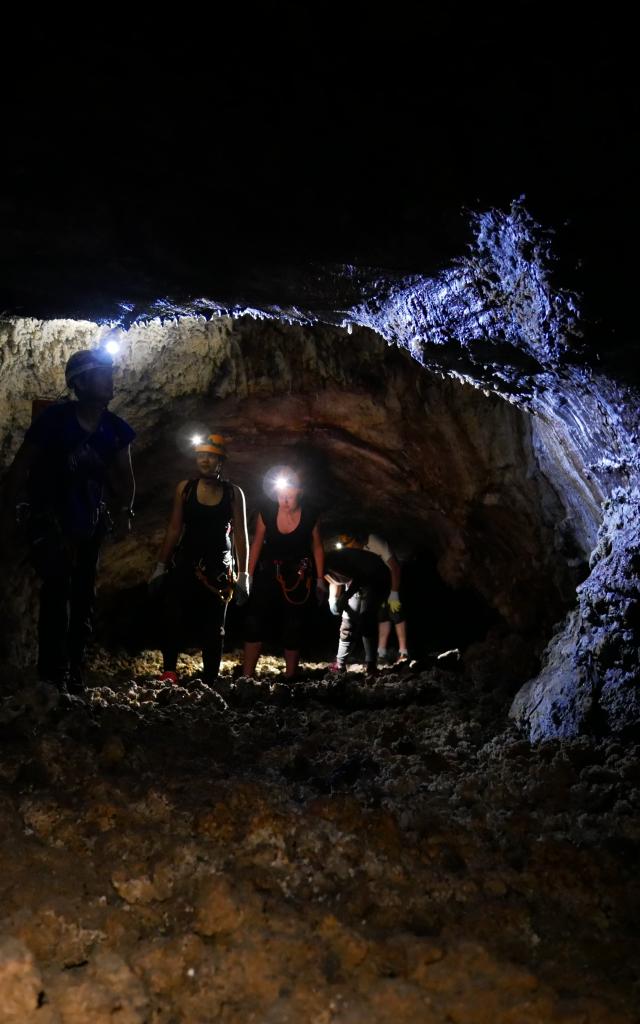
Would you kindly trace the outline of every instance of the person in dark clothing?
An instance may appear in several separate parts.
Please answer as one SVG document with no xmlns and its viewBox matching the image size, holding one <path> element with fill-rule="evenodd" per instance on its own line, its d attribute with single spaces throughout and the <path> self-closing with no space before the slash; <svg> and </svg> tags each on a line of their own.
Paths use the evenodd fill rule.
<svg viewBox="0 0 640 1024">
<path fill-rule="evenodd" d="M 358 639 L 363 641 L 367 674 L 373 675 L 377 669 L 376 649 L 380 616 L 389 617 L 388 607 L 401 611 L 397 589 L 399 581 L 399 566 L 386 541 L 376 535 L 365 533 L 361 535 L 353 533 L 340 535 L 338 547 L 326 555 L 327 579 L 330 583 L 329 606 L 332 613 L 340 616 L 339 644 L 336 660 L 330 669 L 338 673 L 346 668 L 347 659 Z M 390 579 L 392 588 L 389 594 Z"/>
<path fill-rule="evenodd" d="M 32 564 L 41 580 L 38 632 L 38 673 L 40 678 L 73 691 L 82 691 L 85 648 L 92 631 L 96 576 L 100 546 L 110 525 L 121 531 L 129 528 L 135 488 L 129 448 L 136 434 L 129 425 L 107 409 L 113 397 L 113 367 L 111 357 L 103 349 L 78 351 L 67 362 L 64 379 L 78 400 L 52 403 L 33 421 L 17 454 L 8 481 L 9 504 L 16 504 L 20 521 L 26 525 Z"/>
<path fill-rule="evenodd" d="M 300 478 L 291 467 L 283 467 L 276 484 L 277 501 L 266 501 L 259 513 L 249 558 L 249 575 L 253 582 L 246 618 L 243 674 L 250 677 L 254 674 L 264 641 L 280 635 L 284 645 L 285 665 L 285 678 L 292 680 L 296 677 L 300 656 L 300 650 L 315 601 L 321 602 L 327 590 L 324 580 L 324 552 L 317 524 L 317 514 L 304 499 Z"/>
<path fill-rule="evenodd" d="M 223 651 L 227 605 L 235 591 L 236 600 L 239 605 L 248 597 L 249 583 L 247 569 L 248 542 L 244 493 L 238 486 L 220 478 L 227 452 L 225 440 L 220 434 L 212 434 L 195 444 L 198 478 L 180 481 L 176 489 L 171 516 L 156 566 L 148 582 L 153 592 L 163 581 L 163 672 L 160 680 L 175 684 L 179 681 L 176 672 L 178 655 L 185 638 L 190 634 L 197 639 L 203 654 L 203 680 L 210 683 L 217 678 Z M 234 551 L 239 571 L 236 581 L 234 571 Z"/>
</svg>

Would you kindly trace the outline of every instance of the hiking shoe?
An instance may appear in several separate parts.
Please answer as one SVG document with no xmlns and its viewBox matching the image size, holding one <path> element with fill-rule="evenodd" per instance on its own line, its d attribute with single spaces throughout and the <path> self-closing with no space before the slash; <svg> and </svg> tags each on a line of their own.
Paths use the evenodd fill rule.
<svg viewBox="0 0 640 1024">
<path fill-rule="evenodd" d="M 177 675 L 175 671 L 164 671 L 158 678 L 158 682 L 163 683 L 168 683 L 173 685 L 177 685 L 179 681 Z"/>
</svg>

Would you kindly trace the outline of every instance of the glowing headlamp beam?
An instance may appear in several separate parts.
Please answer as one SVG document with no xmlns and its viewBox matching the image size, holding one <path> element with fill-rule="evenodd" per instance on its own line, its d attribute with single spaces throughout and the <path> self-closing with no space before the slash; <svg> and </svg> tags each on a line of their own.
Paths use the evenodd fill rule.
<svg viewBox="0 0 640 1024">
<path fill-rule="evenodd" d="M 200 435 L 196 435 L 198 434 L 192 436 L 191 441 L 194 446 L 196 446 L 202 443 L 203 439 L 204 438 Z"/>
</svg>

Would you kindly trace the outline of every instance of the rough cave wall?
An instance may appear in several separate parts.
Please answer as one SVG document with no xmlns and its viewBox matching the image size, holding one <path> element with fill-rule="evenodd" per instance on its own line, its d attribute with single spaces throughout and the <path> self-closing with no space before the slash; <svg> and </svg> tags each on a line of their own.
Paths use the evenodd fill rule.
<svg viewBox="0 0 640 1024">
<path fill-rule="evenodd" d="M 564 469 L 551 477 L 564 489 L 564 508 L 572 509 L 576 533 L 586 541 L 592 538 L 600 496 L 605 498 L 590 577 L 577 590 L 578 606 L 561 627 L 548 648 L 542 672 L 519 692 L 510 712 L 532 739 L 592 732 L 636 730 L 640 719 L 638 694 L 640 637 L 637 608 L 640 556 L 638 454 L 640 397 L 636 390 L 589 363 L 580 341 L 580 326 L 574 297 L 552 287 L 550 241 L 517 202 L 508 213 L 493 211 L 476 218 L 476 242 L 469 254 L 432 281 L 411 278 L 382 285 L 357 308 L 358 320 L 376 328 L 383 337 L 404 345 L 425 365 L 501 395 L 531 412 L 545 462 Z"/>
<path fill-rule="evenodd" d="M 130 539 L 105 551 L 102 590 L 128 588 L 145 579 L 158 549 L 174 484 L 193 470 L 188 438 L 194 429 L 219 428 L 231 439 L 230 475 L 245 487 L 250 511 L 259 505 L 263 473 L 272 463 L 286 460 L 294 446 L 311 454 L 317 497 L 323 508 L 326 533 L 359 513 L 405 554 L 426 545 L 434 554 L 441 577 L 451 586 L 473 588 L 503 618 L 506 628 L 525 635 L 534 647 L 571 601 L 580 556 L 556 490 L 538 471 L 529 418 L 510 404 L 457 382 L 443 381 L 424 371 L 403 351 L 390 347 L 370 331 L 288 325 L 242 320 L 184 318 L 174 324 L 148 323 L 130 330 L 118 361 L 116 408 L 136 427 L 137 529 Z M 13 353 L 11 388 L 3 434 L 8 458 L 28 423 L 33 395 L 54 394 L 70 350 L 94 342 L 101 329 L 71 322 L 22 321 L 13 325 L 7 350 Z M 9 658 L 25 657 L 25 630 L 16 630 Z M 27 595 L 17 605 L 28 606 Z"/>
<path fill-rule="evenodd" d="M 514 703 L 512 713 L 533 738 L 598 729 L 623 729 L 637 723 L 638 636 L 635 597 L 638 587 L 638 394 L 589 364 L 581 346 L 576 301 L 551 285 L 548 241 L 518 203 L 509 213 L 491 212 L 476 219 L 477 241 L 470 253 L 434 279 L 402 278 L 342 267 L 326 274 L 319 292 L 308 291 L 302 307 L 253 304 L 253 308 L 200 299 L 179 303 L 166 298 L 144 314 L 160 313 L 165 319 L 133 330 L 141 333 L 118 406 L 126 416 L 133 403 L 142 445 L 160 422 L 168 401 L 183 398 L 181 413 L 208 412 L 194 395 L 249 394 L 245 367 L 227 317 L 212 326 L 203 319 L 189 326 L 190 345 L 181 352 L 182 315 L 246 314 L 303 325 L 325 323 L 344 328 L 365 327 L 408 352 L 432 372 L 502 398 L 528 412 L 535 460 L 563 509 L 554 529 L 554 550 L 560 550 L 568 565 L 593 547 L 593 573 L 578 589 L 578 606 L 553 638 L 541 674 L 524 688 Z M 66 336 L 68 324 L 9 323 L 2 365 L 3 383 L 10 391 L 1 450 L 6 461 L 28 416 L 24 380 L 30 381 L 34 392 L 54 392 L 53 369 L 60 373 L 66 357 L 82 338 L 93 343 L 101 332 L 90 324 L 73 324 L 73 340 Z M 297 369 L 291 373 L 291 392 L 298 390 L 300 371 L 325 372 L 325 360 L 312 354 L 313 345 L 303 331 Z M 429 529 L 442 538 L 441 568 L 452 576 L 461 562 L 435 509 Z M 286 368 L 274 355 L 266 360 L 260 388 L 288 379 Z M 216 352 L 222 338 L 232 354 L 220 364 Z M 493 489 L 484 494 L 484 508 L 493 508 Z M 39 338 L 49 343 L 58 337 L 60 345 L 45 345 L 41 360 Z M 389 458 L 401 475 L 402 461 L 390 453 Z M 523 566 L 517 563 L 513 573 L 521 578 Z"/>
</svg>

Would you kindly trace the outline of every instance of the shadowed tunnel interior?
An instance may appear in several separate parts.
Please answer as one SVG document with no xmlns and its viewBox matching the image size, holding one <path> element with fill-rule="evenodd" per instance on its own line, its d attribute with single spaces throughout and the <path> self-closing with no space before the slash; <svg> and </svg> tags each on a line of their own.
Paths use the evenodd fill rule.
<svg viewBox="0 0 640 1024">
<path fill-rule="evenodd" d="M 578 575 L 586 569 L 586 555 L 559 496 L 538 465 L 529 417 L 502 399 L 427 373 L 406 352 L 389 347 L 371 331 L 289 326 L 243 319 L 227 322 L 182 320 L 175 356 L 163 348 L 166 370 L 158 362 L 158 380 L 166 373 L 178 379 L 181 363 L 194 364 L 190 346 L 208 344 L 216 366 L 203 359 L 197 385 L 203 392 L 169 404 L 149 446 L 138 456 L 137 541 L 122 552 L 110 550 L 103 561 L 103 638 L 125 633 L 129 649 L 150 636 L 134 636 L 141 624 L 118 588 L 109 602 L 110 577 L 142 580 L 149 569 L 175 482 L 192 472 L 191 434 L 214 428 L 229 437 L 230 457 L 226 472 L 244 488 L 251 523 L 264 496 L 263 481 L 269 467 L 294 460 L 303 467 L 307 495 L 321 511 L 321 528 L 327 542 L 354 521 L 389 540 L 404 565 L 403 592 L 415 656 L 484 639 L 490 626 L 519 637 L 522 649 L 539 656 L 552 627 L 573 601 Z M 326 614 L 317 621 L 308 649 L 330 661 L 337 628 Z M 241 642 L 241 616 L 230 615 L 229 646 Z M 147 602 L 139 585 L 131 599 Z M 144 348 L 144 331 L 131 344 Z M 527 659 L 520 671 L 531 671 L 534 661 Z"/>
<path fill-rule="evenodd" d="M 176 11 L 86 28 L 42 15 L 8 39 L 0 214 L 0 472 L 9 470 L 37 400 L 60 396 L 68 356 L 118 336 L 113 409 L 135 428 L 136 516 L 132 533 L 102 546 L 96 626 L 84 693 L 69 696 L 35 677 L 37 585 L 20 531 L 2 534 L 0 595 L 0 1015 L 3 1024 L 114 1024 L 633 1024 L 640 982 L 638 858 L 640 854 L 640 433 L 633 239 L 637 89 L 618 44 L 624 27 L 619 12 L 567 13 L 525 3 L 508 9 L 360 10 L 352 34 L 346 9 L 242 9 L 235 29 Z M 297 684 L 283 680 L 281 650 L 269 649 L 254 680 L 238 674 L 244 611 L 231 606 L 221 674 L 207 683 L 197 648 L 183 652 L 178 685 L 159 681 L 159 617 L 147 590 L 176 483 L 192 474 L 191 434 L 215 429 L 229 438 L 228 476 L 245 489 L 251 528 L 273 463 L 299 462 L 327 544 L 347 521 L 384 535 L 401 559 L 411 661 L 366 678 L 360 661 L 339 677 L 326 671 L 336 652 L 336 619 L 318 609 Z"/>
<path fill-rule="evenodd" d="M 518 246 L 532 226 L 519 211 L 481 226 L 480 256 L 434 279 L 346 280 L 337 312 L 245 303 L 244 309 L 175 302 L 121 327 L 113 409 L 136 426 L 136 530 L 103 550 L 95 643 L 86 695 L 67 699 L 32 678 L 37 587 L 19 545 L 7 555 L 2 600 L 7 665 L 1 708 L 4 911 L 0 981 L 22 1020 L 39 1005 L 63 1024 L 126 1004 L 136 1022 L 167 1008 L 181 1019 L 245 1021 L 247 1013 L 269 1013 L 272 1021 L 315 1019 L 326 1002 L 335 1021 L 416 1020 L 430 1004 L 433 1018 L 506 1022 L 532 1004 L 539 1020 L 624 1021 L 634 987 L 634 957 L 619 958 L 634 931 L 637 749 L 634 691 L 636 640 L 635 396 L 629 387 L 589 369 L 572 339 L 573 305 L 550 287 L 538 259 Z M 263 475 L 274 463 L 299 462 L 328 542 L 348 519 L 385 535 L 402 561 L 412 664 L 366 681 L 356 667 L 337 680 L 325 671 L 335 652 L 335 621 L 320 610 L 300 683 L 283 683 L 277 658 L 267 656 L 256 681 L 236 676 L 243 613 L 231 610 L 225 663 L 216 685 L 203 683 L 198 654 L 185 653 L 178 687 L 158 683 L 157 626 L 144 583 L 156 557 L 175 484 L 191 472 L 191 435 L 206 428 L 229 437 L 228 475 L 244 487 L 251 520 L 261 500 Z M 55 396 L 70 352 L 100 343 L 114 326 L 90 321 L 14 318 L 3 322 L 3 456 L 8 466 L 37 397 Z M 433 654 L 457 647 L 461 657 L 439 664 Z M 579 991 L 586 963 L 591 981 L 589 995 Z"/>
</svg>

